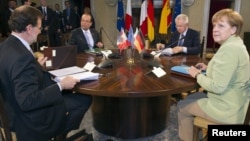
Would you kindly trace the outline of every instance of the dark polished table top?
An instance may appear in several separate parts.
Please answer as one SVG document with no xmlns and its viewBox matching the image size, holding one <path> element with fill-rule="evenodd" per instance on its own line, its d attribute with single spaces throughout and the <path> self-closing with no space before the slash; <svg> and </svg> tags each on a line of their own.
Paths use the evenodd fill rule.
<svg viewBox="0 0 250 141">
<path fill-rule="evenodd" d="M 92 81 L 86 81 L 82 82 L 76 86 L 75 90 L 79 92 L 96 96 L 121 97 L 147 97 L 160 96 L 178 93 L 191 90 L 196 88 L 197 84 L 195 80 L 191 78 L 181 76 L 171 73 L 170 68 L 176 65 L 194 65 L 199 62 L 202 62 L 202 59 L 197 56 L 187 55 L 165 56 L 160 56 L 160 63 L 164 66 L 163 70 L 168 73 L 166 75 L 158 78 L 152 73 L 148 73 L 153 69 L 147 63 L 154 58 L 140 59 L 143 58 L 139 56 L 138 53 L 135 56 L 134 63 L 132 64 L 127 63 L 126 53 L 122 53 L 123 55 L 121 59 L 112 59 L 113 63 L 113 67 L 107 68 L 95 68 L 92 72 L 97 72 L 104 75 L 98 79 L 100 80 Z M 82 53 L 77 55 L 77 65 L 82 67 L 89 61 L 93 61 L 97 64 L 99 64 L 103 58 L 102 56 L 97 56 L 90 54 Z"/>
</svg>

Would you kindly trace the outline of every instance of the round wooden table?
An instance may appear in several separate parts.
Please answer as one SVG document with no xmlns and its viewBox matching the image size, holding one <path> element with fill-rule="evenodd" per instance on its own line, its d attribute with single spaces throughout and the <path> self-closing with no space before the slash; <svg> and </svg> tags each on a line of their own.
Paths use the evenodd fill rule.
<svg viewBox="0 0 250 141">
<path fill-rule="evenodd" d="M 148 73 L 153 69 L 147 63 L 153 59 L 142 59 L 137 52 L 134 59 L 134 63 L 131 64 L 127 62 L 126 53 L 122 53 L 124 54 L 121 59 L 112 59 L 113 63 L 113 67 L 109 68 L 96 68 L 92 71 L 104 74 L 96 81 L 90 81 L 82 82 L 76 86 L 75 90 L 81 93 L 93 95 L 92 111 L 93 115 L 93 125 L 96 130 L 107 135 L 125 139 L 131 139 L 151 136 L 160 132 L 166 128 L 166 120 L 168 116 L 168 112 L 170 107 L 170 100 L 171 94 L 175 94 L 195 89 L 198 85 L 194 79 L 177 75 L 170 72 L 170 67 L 177 65 L 194 65 L 197 63 L 202 61 L 202 59 L 196 56 L 191 56 L 181 55 L 168 57 L 166 56 L 160 57 L 160 63 L 164 66 L 163 70 L 167 72 L 165 76 L 158 78 L 152 73 Z M 81 67 L 85 65 L 89 61 L 94 61 L 97 65 L 102 59 L 102 57 L 83 53 L 84 54 L 78 54 L 77 59 L 77 65 Z"/>
</svg>

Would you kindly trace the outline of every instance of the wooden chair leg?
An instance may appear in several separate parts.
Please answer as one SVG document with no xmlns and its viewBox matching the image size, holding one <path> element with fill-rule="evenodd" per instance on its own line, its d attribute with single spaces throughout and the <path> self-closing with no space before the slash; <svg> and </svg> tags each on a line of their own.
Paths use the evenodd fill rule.
<svg viewBox="0 0 250 141">
<path fill-rule="evenodd" d="M 193 126 L 193 141 L 199 141 L 199 134 L 200 128 L 196 126 Z"/>
</svg>

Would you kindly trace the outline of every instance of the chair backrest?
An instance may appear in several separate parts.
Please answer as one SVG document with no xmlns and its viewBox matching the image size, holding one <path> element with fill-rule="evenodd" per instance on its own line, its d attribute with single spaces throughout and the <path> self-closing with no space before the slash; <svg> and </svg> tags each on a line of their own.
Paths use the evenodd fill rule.
<svg viewBox="0 0 250 141">
<path fill-rule="evenodd" d="M 199 56 L 200 54 L 200 58 L 204 57 L 203 56 L 204 46 L 205 40 L 205 36 L 203 36 L 202 39 L 200 46 L 201 48 Z"/>
<path fill-rule="evenodd" d="M 9 128 L 9 123 L 6 112 L 4 106 L 4 101 L 0 92 L 0 130 L 1 130 L 0 132 L 2 140 L 3 141 L 13 141 L 10 129 Z"/>
<path fill-rule="evenodd" d="M 247 111 L 245 117 L 243 124 L 248 125 L 249 125 L 250 119 L 250 101 L 249 99 L 249 103 Z"/>
<path fill-rule="evenodd" d="M 67 45 L 69 41 L 70 37 L 70 32 L 65 32 L 67 33 L 63 33 L 61 43 L 62 41 L 62 45 Z"/>
</svg>

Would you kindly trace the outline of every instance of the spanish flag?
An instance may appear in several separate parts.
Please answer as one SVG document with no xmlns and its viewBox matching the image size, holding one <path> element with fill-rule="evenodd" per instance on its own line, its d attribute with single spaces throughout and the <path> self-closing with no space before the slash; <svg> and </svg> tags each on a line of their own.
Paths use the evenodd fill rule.
<svg viewBox="0 0 250 141">
<path fill-rule="evenodd" d="M 152 0 L 148 0 L 148 8 L 147 12 L 148 16 L 147 18 L 148 32 L 148 37 L 150 41 L 153 41 L 154 39 L 154 35 L 155 37 L 154 32 L 155 32 L 154 29 L 154 8 Z"/>
<path fill-rule="evenodd" d="M 170 0 L 164 0 L 163 3 L 162 11 L 161 16 L 159 31 L 160 34 L 167 34 L 168 27 L 170 26 L 172 19 L 171 13 Z"/>
</svg>

